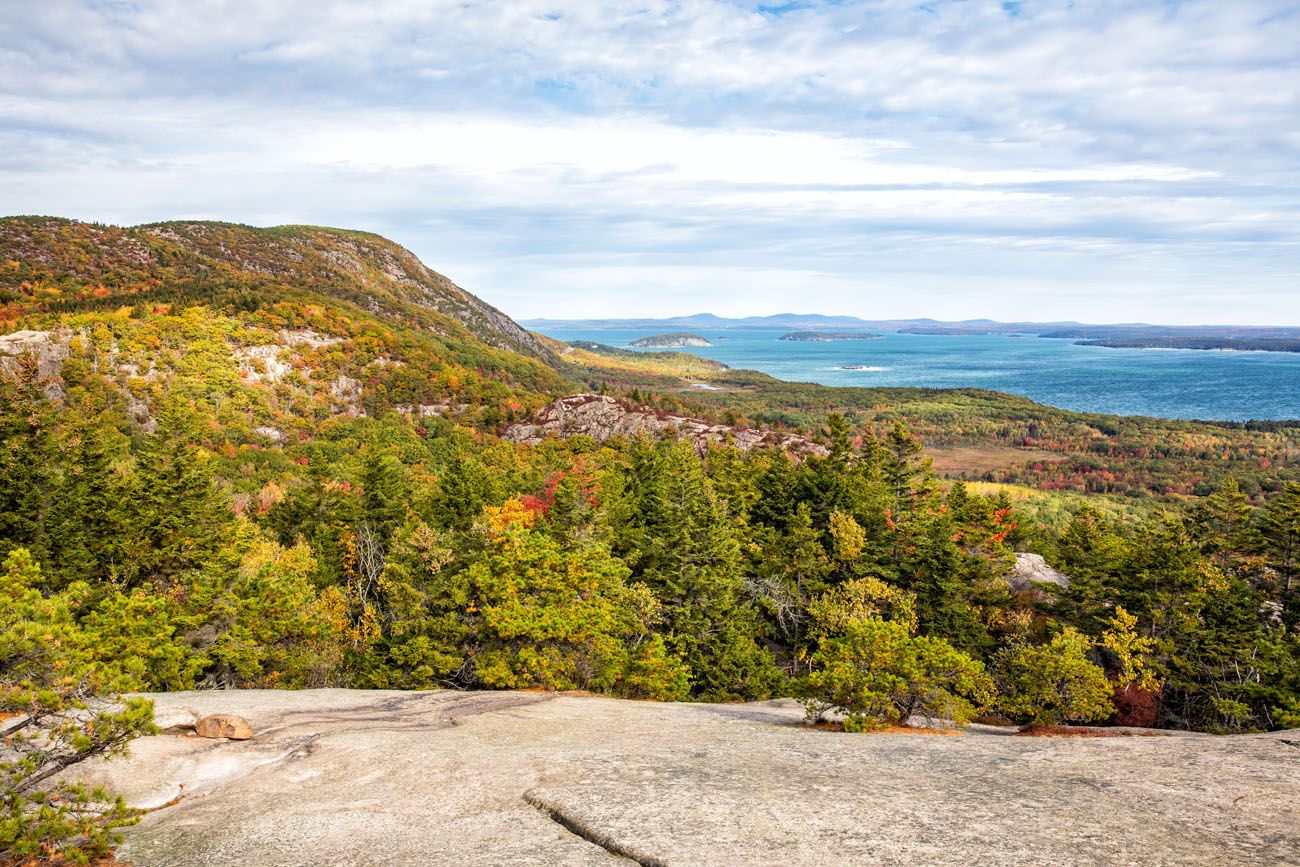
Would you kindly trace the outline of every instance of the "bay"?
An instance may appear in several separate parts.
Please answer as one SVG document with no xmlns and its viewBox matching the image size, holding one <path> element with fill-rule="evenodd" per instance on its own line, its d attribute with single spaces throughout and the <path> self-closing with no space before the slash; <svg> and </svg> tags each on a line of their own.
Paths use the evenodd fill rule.
<svg viewBox="0 0 1300 867">
<path fill-rule="evenodd" d="M 818 383 L 831 386 L 975 388 L 1011 393 L 1069 410 L 1169 418 L 1237 421 L 1300 419 L 1300 353 L 1117 349 L 1076 345 L 1072 340 L 1002 335 L 916 335 L 882 331 L 880 339 L 825 342 L 780 341 L 786 330 L 727 330 L 696 331 L 714 344 L 709 347 L 684 347 L 678 350 L 721 361 L 731 367 L 756 370 L 787 381 Z M 563 341 L 587 340 L 636 351 L 630 341 L 661 332 L 639 329 L 578 329 L 549 327 L 538 330 Z M 843 369 L 845 365 L 863 365 L 863 369 Z"/>
</svg>

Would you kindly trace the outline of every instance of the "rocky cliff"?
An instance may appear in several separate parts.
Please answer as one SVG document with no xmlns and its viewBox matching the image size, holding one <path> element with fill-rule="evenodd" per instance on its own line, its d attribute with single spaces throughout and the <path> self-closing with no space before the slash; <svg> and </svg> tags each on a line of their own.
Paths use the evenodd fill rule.
<svg viewBox="0 0 1300 867">
<path fill-rule="evenodd" d="M 529 421 L 511 425 L 504 437 L 515 442 L 535 444 L 549 437 L 589 436 L 601 442 L 612 437 L 647 435 L 651 437 L 674 435 L 689 441 L 702 453 L 710 444 L 732 443 L 744 451 L 760 447 L 778 448 L 797 456 L 827 454 L 827 449 L 803 436 L 759 428 L 739 428 L 687 417 L 666 414 L 613 397 L 591 394 L 579 394 L 555 401 L 539 410 Z"/>
</svg>

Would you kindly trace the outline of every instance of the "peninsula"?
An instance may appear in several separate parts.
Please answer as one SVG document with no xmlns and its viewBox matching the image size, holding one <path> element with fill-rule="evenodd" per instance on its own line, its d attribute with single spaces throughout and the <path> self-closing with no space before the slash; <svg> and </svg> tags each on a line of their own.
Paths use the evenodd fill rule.
<svg viewBox="0 0 1300 867">
<path fill-rule="evenodd" d="M 1195 337 L 1140 337 L 1136 338 L 1114 338 L 1076 341 L 1076 345 L 1115 348 L 1208 350 L 1237 351 L 1300 352 L 1300 340 L 1280 338 L 1217 338 Z"/>
</svg>

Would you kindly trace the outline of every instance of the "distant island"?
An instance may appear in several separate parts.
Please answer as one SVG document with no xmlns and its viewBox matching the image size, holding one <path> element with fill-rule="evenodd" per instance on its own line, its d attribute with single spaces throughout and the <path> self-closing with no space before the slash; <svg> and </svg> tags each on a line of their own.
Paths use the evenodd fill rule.
<svg viewBox="0 0 1300 867">
<path fill-rule="evenodd" d="M 988 334 L 993 332 L 981 331 L 975 331 L 959 326 L 914 326 L 897 329 L 900 334 L 941 336 L 963 336 L 973 334 Z"/>
<path fill-rule="evenodd" d="M 1005 336 L 1020 337 L 1025 335 L 1018 333 L 1014 333 L 986 328 L 975 329 L 958 325 L 949 326 L 916 326 L 900 328 L 898 332 L 902 334 L 938 336 Z"/>
<path fill-rule="evenodd" d="M 1199 338 L 1177 337 L 1149 337 L 1145 338 L 1116 338 L 1076 341 L 1076 345 L 1115 348 L 1211 350 L 1290 352 L 1300 352 L 1300 340 L 1273 338 Z"/>
<path fill-rule="evenodd" d="M 815 314 L 783 314 L 737 318 L 726 318 L 707 313 L 667 318 L 587 319 L 568 320 L 548 319 L 525 320 L 520 324 L 545 332 L 551 329 L 617 330 L 636 329 L 640 331 L 689 332 L 720 330 L 773 330 L 823 333 L 874 330 L 896 331 L 902 333 L 959 336 L 994 334 L 1080 340 L 1113 339 L 1146 340 L 1156 338 L 1208 338 L 1258 340 L 1300 340 L 1300 325 L 1251 326 L 1247 325 L 1213 325 L 1177 326 L 1142 323 L 1090 324 L 1075 322 L 1007 322 L 985 319 L 942 321 L 928 318 L 872 320 L 849 316 L 831 316 Z"/>
<path fill-rule="evenodd" d="M 713 345 L 710 341 L 699 335 L 688 333 L 674 333 L 668 334 L 648 336 L 631 341 L 630 346 L 637 347 L 707 347 Z"/>
<path fill-rule="evenodd" d="M 843 340 L 853 340 L 876 339 L 882 338 L 880 334 L 861 332 L 857 333 L 835 332 L 801 331 L 795 331 L 783 335 L 778 339 L 785 341 L 827 342 Z"/>
</svg>

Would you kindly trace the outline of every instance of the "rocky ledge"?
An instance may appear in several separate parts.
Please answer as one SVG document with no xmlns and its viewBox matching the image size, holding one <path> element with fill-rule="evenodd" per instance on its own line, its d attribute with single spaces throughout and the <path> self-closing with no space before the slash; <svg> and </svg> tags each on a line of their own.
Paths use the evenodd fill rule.
<svg viewBox="0 0 1300 867">
<path fill-rule="evenodd" d="M 557 400 L 538 411 L 530 421 L 513 425 L 505 432 L 505 438 L 520 443 L 536 444 L 549 437 L 589 436 L 601 442 L 612 437 L 646 435 L 655 438 L 671 434 L 690 441 L 701 453 L 710 445 L 729 441 L 742 451 L 762 447 L 778 448 L 797 456 L 827 454 L 827 449 L 803 436 L 759 428 L 743 428 L 711 423 L 703 420 L 667 414 L 612 397 L 592 394 L 581 394 Z"/>
<path fill-rule="evenodd" d="M 1014 864 L 1023 865 L 1295 865 L 1300 848 L 1300 732 L 1223 737 L 1028 738 L 981 726 L 962 736 L 833 733 L 800 726 L 801 710 L 789 700 L 742 705 L 664 704 L 554 694 L 311 690 L 190 692 L 155 696 L 160 722 L 173 732 L 133 743 L 130 757 L 96 766 L 91 780 L 115 786 L 134 805 L 152 808 L 118 854 L 137 867 L 288 867 L 292 865 L 753 865 Z M 254 733 L 249 740 L 208 740 L 184 733 L 198 720 L 218 712 L 243 715 Z"/>
</svg>

